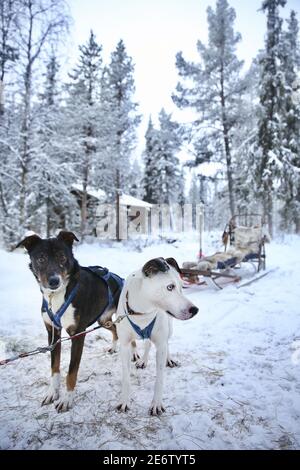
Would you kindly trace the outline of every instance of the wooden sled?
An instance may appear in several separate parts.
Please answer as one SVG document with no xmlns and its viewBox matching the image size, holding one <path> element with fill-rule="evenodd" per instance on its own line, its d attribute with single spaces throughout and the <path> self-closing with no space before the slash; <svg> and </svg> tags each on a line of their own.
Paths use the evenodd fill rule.
<svg viewBox="0 0 300 470">
<path fill-rule="evenodd" d="M 239 256 L 233 255 L 226 260 L 222 260 L 222 255 L 224 258 L 224 253 L 217 253 L 211 257 L 203 258 L 203 261 L 209 260 L 213 257 L 219 256 L 220 260 L 217 260 L 216 266 L 212 265 L 212 268 L 203 270 L 195 268 L 181 268 L 181 275 L 184 281 L 184 287 L 194 286 L 212 286 L 217 289 L 221 289 L 230 283 L 237 283 L 241 281 L 241 276 L 235 271 L 241 268 L 242 263 L 249 263 L 253 266 L 257 281 L 264 275 L 256 276 L 260 271 L 266 269 L 266 259 L 265 242 L 269 240 L 262 230 L 263 222 L 261 215 L 257 214 L 249 214 L 246 216 L 234 216 L 226 226 L 222 236 L 222 240 L 226 251 L 228 245 L 239 251 Z M 244 224 L 239 226 L 237 221 L 243 217 Z M 253 226 L 255 218 L 259 221 Z M 201 258 L 199 261 L 201 265 Z"/>
<path fill-rule="evenodd" d="M 185 269 L 181 268 L 181 276 L 184 282 L 184 287 L 188 287 L 193 285 L 198 286 L 211 286 L 219 290 L 223 289 L 226 285 L 232 282 L 238 282 L 241 280 L 240 276 L 234 274 L 230 274 L 225 272 L 220 272 L 207 270 Z"/>
</svg>

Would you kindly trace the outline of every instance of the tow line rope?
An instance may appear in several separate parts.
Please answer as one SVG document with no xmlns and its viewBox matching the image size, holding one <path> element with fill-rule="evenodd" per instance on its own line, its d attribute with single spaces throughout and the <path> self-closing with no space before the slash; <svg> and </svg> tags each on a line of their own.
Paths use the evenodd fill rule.
<svg viewBox="0 0 300 470">
<path fill-rule="evenodd" d="M 102 327 L 109 328 L 115 324 L 119 323 L 126 315 L 119 316 L 115 321 L 108 321 L 103 325 L 99 325 L 89 330 L 80 332 L 74 335 L 67 337 L 63 337 L 57 340 L 56 342 L 52 343 L 48 346 L 42 347 L 38 347 L 32 351 L 21 353 L 17 355 L 0 361 L 0 366 L 5 365 L 14 361 L 27 357 L 42 353 L 50 352 L 54 350 L 56 346 L 60 343 L 81 337 L 86 335 Z"/>
</svg>

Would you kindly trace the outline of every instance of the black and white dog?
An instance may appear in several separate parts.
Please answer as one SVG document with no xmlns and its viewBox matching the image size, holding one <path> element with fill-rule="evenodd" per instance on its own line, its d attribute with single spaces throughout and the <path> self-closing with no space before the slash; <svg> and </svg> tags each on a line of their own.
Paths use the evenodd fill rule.
<svg viewBox="0 0 300 470">
<path fill-rule="evenodd" d="M 156 347 L 156 379 L 153 399 L 150 408 L 150 415 L 158 415 L 165 411 L 162 403 L 163 383 L 164 370 L 166 365 L 173 366 L 174 362 L 170 357 L 168 347 L 168 340 L 171 334 L 172 318 L 187 320 L 197 314 L 198 308 L 185 297 L 182 292 L 182 281 L 180 275 L 180 269 L 176 261 L 172 258 L 156 258 L 149 261 L 139 270 L 131 274 L 126 280 L 121 294 L 117 311 L 117 331 L 120 342 L 123 374 L 122 383 L 121 399 L 117 409 L 126 412 L 129 407 L 130 391 L 130 368 L 131 342 L 137 339 L 146 339 L 144 358 L 137 362 L 137 367 L 146 367 L 150 345 L 150 338 Z"/>
<path fill-rule="evenodd" d="M 110 272 L 114 282 L 109 284 L 100 280 L 95 269 L 81 267 L 73 255 L 72 248 L 74 240 L 78 240 L 72 232 L 62 231 L 54 238 L 43 239 L 36 235 L 28 236 L 17 245 L 25 247 L 29 254 L 31 262 L 29 266 L 39 284 L 43 297 L 42 315 L 48 334 L 48 340 L 49 344 L 53 343 L 61 337 L 61 327 L 65 329 L 70 336 L 85 331 L 87 327 L 96 321 L 103 325 L 110 319 L 116 310 L 123 283 L 121 278 Z M 42 404 L 46 405 L 55 401 L 56 411 L 67 411 L 72 405 L 74 393 L 85 337 L 84 335 L 72 340 L 70 364 L 66 380 L 66 392 L 60 396 L 60 366 L 61 346 L 60 342 L 51 353 L 51 384 Z M 110 328 L 113 335 L 113 353 L 117 339 L 116 329 L 113 324 Z"/>
</svg>

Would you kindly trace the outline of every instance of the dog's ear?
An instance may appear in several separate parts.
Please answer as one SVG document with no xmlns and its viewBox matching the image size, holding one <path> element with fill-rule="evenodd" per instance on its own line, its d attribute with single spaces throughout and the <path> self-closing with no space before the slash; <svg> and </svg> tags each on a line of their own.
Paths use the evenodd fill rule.
<svg viewBox="0 0 300 470">
<path fill-rule="evenodd" d="M 38 243 L 42 240 L 39 236 L 34 234 L 34 235 L 29 236 L 24 239 L 15 246 L 15 249 L 21 246 L 22 246 L 30 253 Z"/>
<path fill-rule="evenodd" d="M 142 269 L 143 274 L 147 277 L 151 277 L 159 272 L 165 272 L 169 270 L 170 269 L 167 263 L 164 259 L 164 258 L 161 257 L 159 258 L 152 259 L 145 264 Z"/>
<path fill-rule="evenodd" d="M 62 241 L 71 247 L 72 247 L 74 240 L 79 241 L 78 239 L 73 232 L 65 231 L 60 231 L 56 238 L 60 241 Z"/>
<path fill-rule="evenodd" d="M 170 257 L 172 258 L 168 258 L 165 260 L 168 264 L 169 265 L 176 269 L 176 271 L 180 274 L 181 274 L 181 270 L 177 262 L 174 258 Z"/>
</svg>

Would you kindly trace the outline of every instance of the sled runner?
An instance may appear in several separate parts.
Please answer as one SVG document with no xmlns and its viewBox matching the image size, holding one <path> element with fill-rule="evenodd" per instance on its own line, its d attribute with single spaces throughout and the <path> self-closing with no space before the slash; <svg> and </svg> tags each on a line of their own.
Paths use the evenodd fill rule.
<svg viewBox="0 0 300 470">
<path fill-rule="evenodd" d="M 257 273 L 266 269 L 266 258 L 265 243 L 270 241 L 270 237 L 264 225 L 262 217 L 258 214 L 249 214 L 241 216 L 234 216 L 226 226 L 222 236 L 222 241 L 224 245 L 224 251 L 215 253 L 212 256 L 202 257 L 196 262 L 185 262 L 180 271 L 186 287 L 190 285 L 211 285 L 217 289 L 221 289 L 229 282 L 238 282 L 242 279 L 241 272 L 242 263 L 249 263 L 253 266 L 257 281 L 260 277 Z"/>
</svg>

